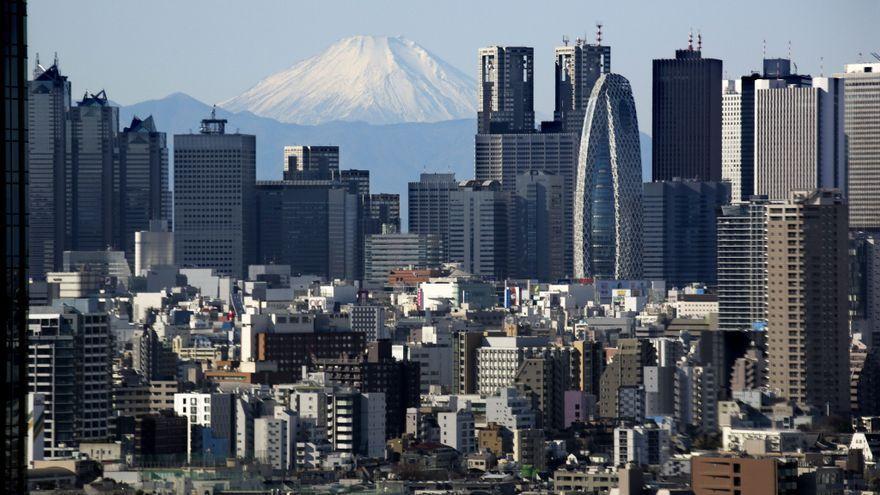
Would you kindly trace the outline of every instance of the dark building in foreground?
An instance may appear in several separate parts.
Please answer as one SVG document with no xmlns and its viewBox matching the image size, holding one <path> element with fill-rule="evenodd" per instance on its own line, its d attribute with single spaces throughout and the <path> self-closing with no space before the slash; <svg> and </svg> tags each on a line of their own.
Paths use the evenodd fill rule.
<svg viewBox="0 0 880 495">
<path fill-rule="evenodd" d="M 342 385 L 358 389 L 363 393 L 381 392 L 385 394 L 386 404 L 386 438 L 397 438 L 405 431 L 406 408 L 419 406 L 420 396 L 419 363 L 409 361 L 396 361 L 391 354 L 391 342 L 387 340 L 380 340 L 368 344 L 367 352 L 335 358 L 317 359 L 315 365 L 317 370 L 327 373 L 327 378 Z"/>
<path fill-rule="evenodd" d="M 717 220 L 721 206 L 729 203 L 731 184 L 723 182 L 708 182 L 689 180 L 675 180 L 663 182 L 645 183 L 642 200 L 643 212 L 643 262 L 644 277 L 649 280 L 665 280 L 667 285 L 680 287 L 693 282 L 702 282 L 714 287 L 717 282 Z"/>
<path fill-rule="evenodd" d="M 676 178 L 721 181 L 722 69 L 722 60 L 702 58 L 700 46 L 694 51 L 692 44 L 685 50 L 676 50 L 676 58 L 653 60 L 652 180 L 664 181 Z"/>
<path fill-rule="evenodd" d="M 27 383 L 25 365 L 27 354 L 27 316 L 28 302 L 26 268 L 26 186 L 27 182 L 26 153 L 27 149 L 26 2 L 22 0 L 3 0 L 0 33 L 2 37 L 2 62 L 3 96 L 0 105 L 0 128 L 3 138 L 3 155 L 1 161 L 3 184 L 1 201 L 4 241 L 0 246 L 1 274 L 5 294 L 0 305 L 4 321 L 0 341 L 0 373 L 3 383 L 3 400 L 0 406 L 0 480 L 0 493 L 25 493 L 25 449 L 26 433 L 25 402 Z"/>
<path fill-rule="evenodd" d="M 269 361 L 277 364 L 277 372 L 272 373 L 270 381 L 274 383 L 288 383 L 296 381 L 302 374 L 302 366 L 310 364 L 314 359 L 335 358 L 341 355 L 351 355 L 362 354 L 365 349 L 365 337 L 363 333 L 350 331 L 317 331 L 298 333 L 261 333 L 257 335 L 256 346 L 256 361 Z"/>
<path fill-rule="evenodd" d="M 253 248 L 259 264 L 289 264 L 292 273 L 319 276 L 331 280 L 336 278 L 352 280 L 359 278 L 360 232 L 361 206 L 359 194 L 352 192 L 353 185 L 326 179 L 313 180 L 302 179 L 278 181 L 259 181 L 256 186 L 257 232 Z"/>
</svg>

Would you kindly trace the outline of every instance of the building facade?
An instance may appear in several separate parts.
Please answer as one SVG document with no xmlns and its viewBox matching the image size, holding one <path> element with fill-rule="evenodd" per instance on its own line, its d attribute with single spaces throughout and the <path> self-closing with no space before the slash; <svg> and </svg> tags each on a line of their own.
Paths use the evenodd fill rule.
<svg viewBox="0 0 880 495">
<path fill-rule="evenodd" d="M 174 136 L 174 207 L 175 259 L 182 266 L 215 269 L 218 274 L 242 278 L 252 260 L 252 251 L 256 219 L 255 215 L 256 136 L 240 134 L 227 134 L 225 130 L 226 121 L 213 116 L 203 120 L 199 134 L 180 134 Z"/>
<path fill-rule="evenodd" d="M 766 234 L 766 217 L 767 199 L 758 197 L 749 202 L 722 206 L 717 221 L 717 283 L 719 328 L 723 330 L 747 330 L 761 328 L 766 322 L 766 307 L 767 303 L 766 282 L 766 257 L 767 253 Z"/>
<path fill-rule="evenodd" d="M 714 287 L 717 281 L 716 265 L 717 251 L 717 216 L 722 206 L 729 203 L 731 187 L 727 182 L 707 182 L 691 180 L 674 180 L 659 182 L 645 183 L 642 199 L 643 249 L 642 253 L 643 275 L 647 280 L 664 280 L 668 286 L 682 287 L 690 283 L 701 282 Z"/>
<path fill-rule="evenodd" d="M 794 401 L 803 407 L 813 407 L 832 413 L 847 414 L 849 410 L 848 244 L 847 211 L 845 200 L 840 192 L 828 189 L 809 192 L 793 192 L 786 203 L 768 205 L 767 234 L 767 321 L 769 386 L 783 398 Z"/>
<path fill-rule="evenodd" d="M 691 43 L 687 49 L 677 50 L 675 59 L 659 59 L 653 61 L 652 134 L 652 180 L 665 181 L 677 178 L 710 181 L 721 181 L 721 157 L 722 97 L 721 92 L 722 60 L 703 58 L 700 45 L 695 50 Z"/>
<path fill-rule="evenodd" d="M 579 151 L 574 198 L 573 229 L 573 264 L 575 277 L 592 277 L 626 280 L 640 279 L 642 274 L 641 253 L 642 249 L 641 164 L 639 134 L 635 106 L 629 82 L 621 75 L 607 74 L 600 77 L 591 95 L 584 124 Z"/>
<path fill-rule="evenodd" d="M 511 47 L 494 46 L 479 49 L 478 115 L 478 134 L 508 133 L 526 133 L 534 131 L 534 50 L 530 47 Z"/>
<path fill-rule="evenodd" d="M 134 260 L 135 242 L 135 232 L 148 230 L 154 221 L 169 221 L 171 213 L 168 166 L 168 153 L 165 133 L 158 132 L 151 115 L 144 120 L 134 117 L 130 126 L 125 128 L 119 135 L 119 174 L 120 208 L 116 216 L 119 225 L 118 230 L 121 237 L 119 248 L 124 251 L 130 263 Z"/>
<path fill-rule="evenodd" d="M 847 193 L 850 215 L 849 219 L 850 229 L 856 230 L 875 231 L 880 230 L 880 201 L 876 193 L 880 184 L 880 152 L 875 144 L 880 140 L 880 77 L 880 62 L 872 64 L 847 64 L 844 73 L 835 77 L 842 77 L 844 82 L 844 131 L 846 136 L 847 158 Z"/>
<path fill-rule="evenodd" d="M 0 258 L 3 262 L 1 271 L 5 293 L 1 305 L 4 320 L 0 348 L 2 357 L 4 400 L 0 410 L 0 444 L 4 445 L 0 453 L 0 492 L 25 493 L 27 421 L 26 417 L 27 383 L 26 364 L 27 314 L 28 304 L 27 251 L 28 232 L 27 228 L 28 136 L 28 89 L 26 81 L 27 36 L 26 31 L 26 1 L 3 1 L 0 35 L 3 42 L 1 69 L 3 80 L 2 99 L 0 105 L 0 128 L 3 134 L 3 156 L 2 163 L 4 200 L 2 206 L 4 241 Z"/>
<path fill-rule="evenodd" d="M 413 234 L 432 234 L 438 236 L 441 244 L 441 257 L 445 262 L 448 243 L 449 200 L 450 192 L 457 190 L 458 184 L 453 173 L 438 173 L 434 174 L 422 173 L 418 182 L 408 182 L 408 233 Z"/>
<path fill-rule="evenodd" d="M 818 188 L 836 188 L 846 192 L 846 157 L 844 139 L 844 80 L 833 78 L 813 78 L 811 82 L 791 84 L 785 79 L 762 79 L 755 82 L 755 184 L 754 193 L 760 195 L 765 195 L 771 200 L 787 200 L 791 191 L 810 190 Z"/>
</svg>

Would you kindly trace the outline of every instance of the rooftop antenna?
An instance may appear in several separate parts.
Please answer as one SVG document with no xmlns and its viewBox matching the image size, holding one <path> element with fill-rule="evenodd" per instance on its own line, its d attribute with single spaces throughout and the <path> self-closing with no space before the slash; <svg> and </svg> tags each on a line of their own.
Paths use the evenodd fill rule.
<svg viewBox="0 0 880 495">
<path fill-rule="evenodd" d="M 58 54 L 56 51 L 54 54 L 54 58 L 53 65 L 55 65 L 57 70 L 59 62 L 58 58 Z"/>
<path fill-rule="evenodd" d="M 824 77 L 824 56 L 820 56 L 820 77 Z"/>
<path fill-rule="evenodd" d="M 596 41 L 597 45 L 601 45 L 602 43 L 602 29 L 603 25 L 601 21 L 596 23 Z"/>
<path fill-rule="evenodd" d="M 792 53 L 791 40 L 789 40 L 788 43 L 788 58 L 790 62 L 792 59 Z"/>
<path fill-rule="evenodd" d="M 564 46 L 568 46 L 569 42 L 570 41 L 568 36 L 567 35 L 563 35 L 562 39 Z"/>
<path fill-rule="evenodd" d="M 697 50 L 700 51 L 702 50 L 702 40 L 701 31 L 698 30 L 697 39 Z"/>
<path fill-rule="evenodd" d="M 211 118 L 212 120 L 216 119 L 216 104 L 214 104 L 212 108 L 211 114 Z"/>
<path fill-rule="evenodd" d="M 765 59 L 766 57 L 766 50 L 767 46 L 766 39 L 764 39 L 762 45 L 762 59 Z"/>
<path fill-rule="evenodd" d="M 688 41 L 688 49 L 689 51 L 693 51 L 693 32 L 692 27 L 690 31 L 689 30 Z"/>
</svg>

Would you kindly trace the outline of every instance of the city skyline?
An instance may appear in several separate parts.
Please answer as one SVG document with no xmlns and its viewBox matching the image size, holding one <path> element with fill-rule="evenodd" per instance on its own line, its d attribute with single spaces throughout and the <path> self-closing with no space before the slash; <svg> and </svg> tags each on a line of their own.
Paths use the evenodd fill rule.
<svg viewBox="0 0 880 495">
<path fill-rule="evenodd" d="M 209 8 L 196 2 L 175 6 L 173 16 L 163 15 L 168 9 L 129 4 L 32 2 L 30 6 L 29 59 L 31 66 L 37 53 L 47 62 L 58 52 L 63 72 L 71 78 L 74 95 L 106 89 L 110 99 L 126 105 L 164 97 L 179 90 L 211 105 L 231 98 L 254 86 L 261 79 L 318 53 L 341 38 L 360 34 L 395 36 L 400 35 L 417 42 L 470 77 L 476 79 L 474 59 L 479 47 L 498 45 L 534 47 L 536 112 L 539 119 L 551 119 L 554 107 L 553 80 L 554 47 L 562 45 L 562 36 L 595 42 L 597 21 L 603 23 L 603 44 L 613 46 L 614 70 L 631 80 L 642 131 L 650 134 L 651 59 L 669 57 L 675 49 L 686 48 L 688 32 L 703 34 L 704 56 L 724 61 L 723 78 L 736 78 L 759 69 L 766 39 L 766 57 L 786 57 L 791 53 L 799 72 L 816 75 L 840 72 L 846 63 L 871 61 L 873 28 L 869 19 L 880 17 L 880 3 L 859 0 L 834 6 L 819 2 L 750 2 L 726 9 L 723 15 L 702 9 L 698 2 L 688 1 L 661 4 L 604 6 L 595 12 L 587 5 L 566 1 L 549 10 L 518 2 L 488 2 L 472 5 L 460 2 L 418 6 L 386 1 L 387 8 L 376 9 L 368 3 L 343 2 L 343 7 L 273 3 L 259 4 L 243 12 L 235 8 Z M 105 23 L 105 29 L 92 32 L 76 30 L 70 20 L 83 15 L 91 19 L 125 19 L 122 23 Z M 292 38 L 287 22 L 302 16 L 329 21 L 299 24 L 293 44 L 278 41 Z M 134 56 L 125 47 L 131 39 L 149 40 L 155 48 Z M 185 46 L 202 46 L 195 58 Z M 499 21 L 487 24 L 478 19 L 491 15 Z M 456 36 L 448 37 L 447 26 L 455 25 Z M 564 11 L 563 20 L 549 13 Z M 645 32 L 651 32 L 651 43 L 645 42 Z M 352 15 L 334 15 L 340 9 Z M 259 23 L 260 29 L 242 24 Z M 760 8 L 760 17 L 750 14 Z"/>
<path fill-rule="evenodd" d="M 875 4 L 858 0 L 839 6 L 816 1 L 724 4 L 722 11 L 693 0 L 639 3 L 629 0 L 598 8 L 568 0 L 541 6 L 519 0 L 439 3 L 333 0 L 319 4 L 204 2 L 137 4 L 0 0 L 2 177 L 0 274 L 6 282 L 0 360 L 6 394 L 0 412 L 0 494 L 283 493 L 697 495 L 880 495 L 880 141 L 880 47 L 866 47 L 867 56 L 846 54 L 872 39 Z M 560 36 L 592 14 L 604 14 L 581 35 Z M 71 56 L 44 53 L 46 42 L 66 48 Z M 126 105 L 151 93 L 165 93 L 179 91 L 161 99 Z M 279 72 L 276 63 L 289 57 L 301 61 Z M 406 36 L 350 35 L 394 31 Z"/>
</svg>

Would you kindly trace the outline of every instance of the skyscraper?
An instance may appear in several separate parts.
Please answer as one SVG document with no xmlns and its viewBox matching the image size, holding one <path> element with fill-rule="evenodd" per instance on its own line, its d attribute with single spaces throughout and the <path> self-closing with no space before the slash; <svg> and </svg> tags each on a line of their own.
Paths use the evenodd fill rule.
<svg viewBox="0 0 880 495">
<path fill-rule="evenodd" d="M 151 221 L 170 220 L 170 192 L 168 186 L 168 153 L 165 133 L 157 131 L 152 115 L 143 120 L 134 117 L 130 126 L 125 128 L 119 136 L 119 174 L 120 208 L 116 216 L 120 223 L 119 230 L 121 238 L 120 247 L 125 251 L 127 259 L 132 262 L 134 258 L 135 232 L 149 230 Z"/>
<path fill-rule="evenodd" d="M 722 180 L 731 183 L 731 202 L 749 201 L 754 189 L 754 84 L 759 75 L 752 75 L 733 80 L 724 80 L 722 90 Z"/>
<path fill-rule="evenodd" d="M 573 260 L 575 276 L 620 279 L 639 279 L 642 274 L 641 252 L 642 248 L 641 167 L 639 133 L 635 106 L 630 85 L 627 79 L 617 74 L 604 74 L 596 84 L 588 106 L 581 138 L 574 198 Z"/>
<path fill-rule="evenodd" d="M 699 282 L 714 286 L 717 280 L 716 270 L 717 244 L 716 220 L 721 206 L 730 203 L 730 183 L 680 180 L 645 183 L 642 199 L 643 249 L 642 261 L 644 277 L 649 280 L 665 280 L 668 286 L 682 287 L 690 283 Z"/>
<path fill-rule="evenodd" d="M 842 193 L 832 190 L 816 190 L 811 192 L 792 192 L 784 204 L 770 204 L 767 208 L 767 319 L 769 386 L 781 397 L 805 407 L 811 406 L 832 414 L 849 414 L 849 360 L 848 296 L 849 288 L 847 209 Z"/>
<path fill-rule="evenodd" d="M 461 263 L 462 269 L 475 275 L 504 279 L 507 274 L 507 194 L 503 192 L 498 181 L 463 181 L 457 190 L 450 193 L 449 200 L 449 240 L 448 253 L 450 261 Z"/>
<path fill-rule="evenodd" d="M 368 227 L 365 235 L 400 232 L 400 198 L 399 194 L 380 193 L 378 194 L 371 194 L 369 198 L 369 210 Z"/>
<path fill-rule="evenodd" d="M 513 278 L 535 278 L 541 281 L 555 281 L 565 275 L 564 253 L 565 244 L 563 216 L 558 213 L 563 210 L 563 192 L 562 177 L 534 170 L 520 175 L 516 177 L 516 190 L 510 197 L 508 226 L 509 230 L 509 276 Z"/>
<path fill-rule="evenodd" d="M 530 47 L 511 47 L 494 46 L 479 49 L 480 58 L 478 92 L 478 134 L 494 133 L 521 133 L 534 131 L 534 91 L 533 76 L 534 50 Z"/>
<path fill-rule="evenodd" d="M 28 204 L 29 218 L 28 246 L 29 250 L 29 272 L 32 277 L 39 279 L 44 277 L 46 272 L 60 269 L 62 252 L 66 249 L 65 239 L 66 211 L 66 159 L 68 115 L 70 108 L 70 82 L 59 72 L 57 63 L 45 69 L 38 64 L 34 72 L 34 79 L 29 84 L 28 112 L 29 124 L 28 154 L 29 170 Z"/>
<path fill-rule="evenodd" d="M 580 133 L 582 129 L 583 120 L 593 88 L 601 75 L 611 72 L 611 47 L 601 45 L 601 31 L 598 31 L 596 44 L 589 44 L 584 40 L 578 38 L 573 46 L 566 44 L 555 49 L 556 60 L 555 67 L 555 94 L 556 98 L 554 114 L 554 120 L 561 123 L 564 132 Z"/>
<path fill-rule="evenodd" d="M 118 226 L 114 220 L 119 210 L 118 135 L 118 108 L 109 104 L 105 91 L 94 94 L 86 94 L 69 113 L 69 138 L 67 160 L 68 209 L 70 244 L 71 249 L 93 251 L 119 247 Z"/>
<path fill-rule="evenodd" d="M 311 172 L 319 175 L 311 178 L 333 178 L 339 175 L 339 146 L 285 146 L 283 151 L 284 155 L 283 172 L 284 179 L 292 179 L 295 172 Z"/>
<path fill-rule="evenodd" d="M 880 62 L 871 64 L 847 64 L 844 73 L 836 76 L 844 79 L 845 125 L 848 170 L 847 193 L 850 215 L 849 224 L 851 229 L 880 232 L 880 198 L 877 193 L 880 182 L 880 152 L 877 148 L 877 144 L 880 140 Z"/>
<path fill-rule="evenodd" d="M 256 137 L 251 135 L 225 133 L 226 119 L 217 119 L 213 113 L 211 117 L 202 121 L 200 134 L 174 135 L 174 200 L 175 260 L 182 266 L 213 268 L 220 274 L 242 278 L 251 259 L 252 242 L 255 225 L 255 159 Z"/>
<path fill-rule="evenodd" d="M 578 148 L 578 133 L 560 132 L 534 132 L 517 134 L 477 134 L 475 138 L 475 178 L 479 181 L 499 181 L 503 190 L 511 194 L 515 192 L 517 176 L 535 171 L 540 171 L 561 177 L 563 186 L 562 220 L 564 241 L 564 254 L 565 258 L 564 273 L 570 275 L 573 262 L 572 237 L 573 197 Z"/>
<path fill-rule="evenodd" d="M 26 31 L 26 2 L 22 0 L 3 0 L 2 5 L 2 22 L 0 30 L 2 41 L 2 102 L 0 106 L 0 129 L 3 141 L 2 175 L 3 183 L 3 197 L 0 203 L 4 235 L 0 256 L 2 263 L 0 267 L 5 294 L 0 305 L 4 321 L 0 343 L 0 375 L 3 383 L 4 399 L 0 408 L 0 479 L 0 491 L 7 493 L 26 493 L 25 476 L 26 472 L 25 451 L 27 431 L 26 410 L 27 377 L 26 373 L 28 288 L 27 281 L 27 189 L 27 136 Z"/>
<path fill-rule="evenodd" d="M 811 82 L 793 84 L 785 79 L 762 79 L 755 82 L 755 194 L 768 196 L 769 200 L 787 200 L 791 191 L 825 188 L 838 188 L 842 191 L 846 191 L 846 158 L 844 138 L 844 126 L 843 81 L 835 78 L 813 78 Z"/>
<path fill-rule="evenodd" d="M 689 47 L 683 50 L 676 50 L 676 58 L 653 60 L 652 139 L 652 178 L 656 181 L 671 180 L 676 178 L 721 181 L 721 151 L 722 97 L 718 89 L 721 85 L 722 60 L 702 58 L 700 43 L 695 51 L 690 42 Z"/>
<path fill-rule="evenodd" d="M 290 265 L 292 273 L 319 276 L 331 280 L 337 278 L 352 280 L 359 278 L 357 270 L 360 265 L 358 245 L 360 220 L 359 195 L 353 192 L 351 186 L 335 180 L 287 180 L 283 181 L 261 181 L 257 183 L 254 204 L 257 222 L 254 238 L 247 241 L 253 248 L 258 262 Z"/>
<path fill-rule="evenodd" d="M 441 259 L 445 260 L 447 256 L 449 208 L 449 193 L 456 190 L 458 186 L 453 173 L 421 173 L 419 182 L 408 182 L 408 232 L 415 234 L 431 234 L 436 235 L 440 238 Z"/>
<path fill-rule="evenodd" d="M 767 201 L 765 197 L 755 197 L 750 202 L 722 206 L 717 221 L 717 289 L 719 308 L 719 329 L 724 330 L 749 330 L 760 326 L 766 322 L 767 291 L 766 258 L 767 253 L 766 234 L 766 215 Z"/>
</svg>

